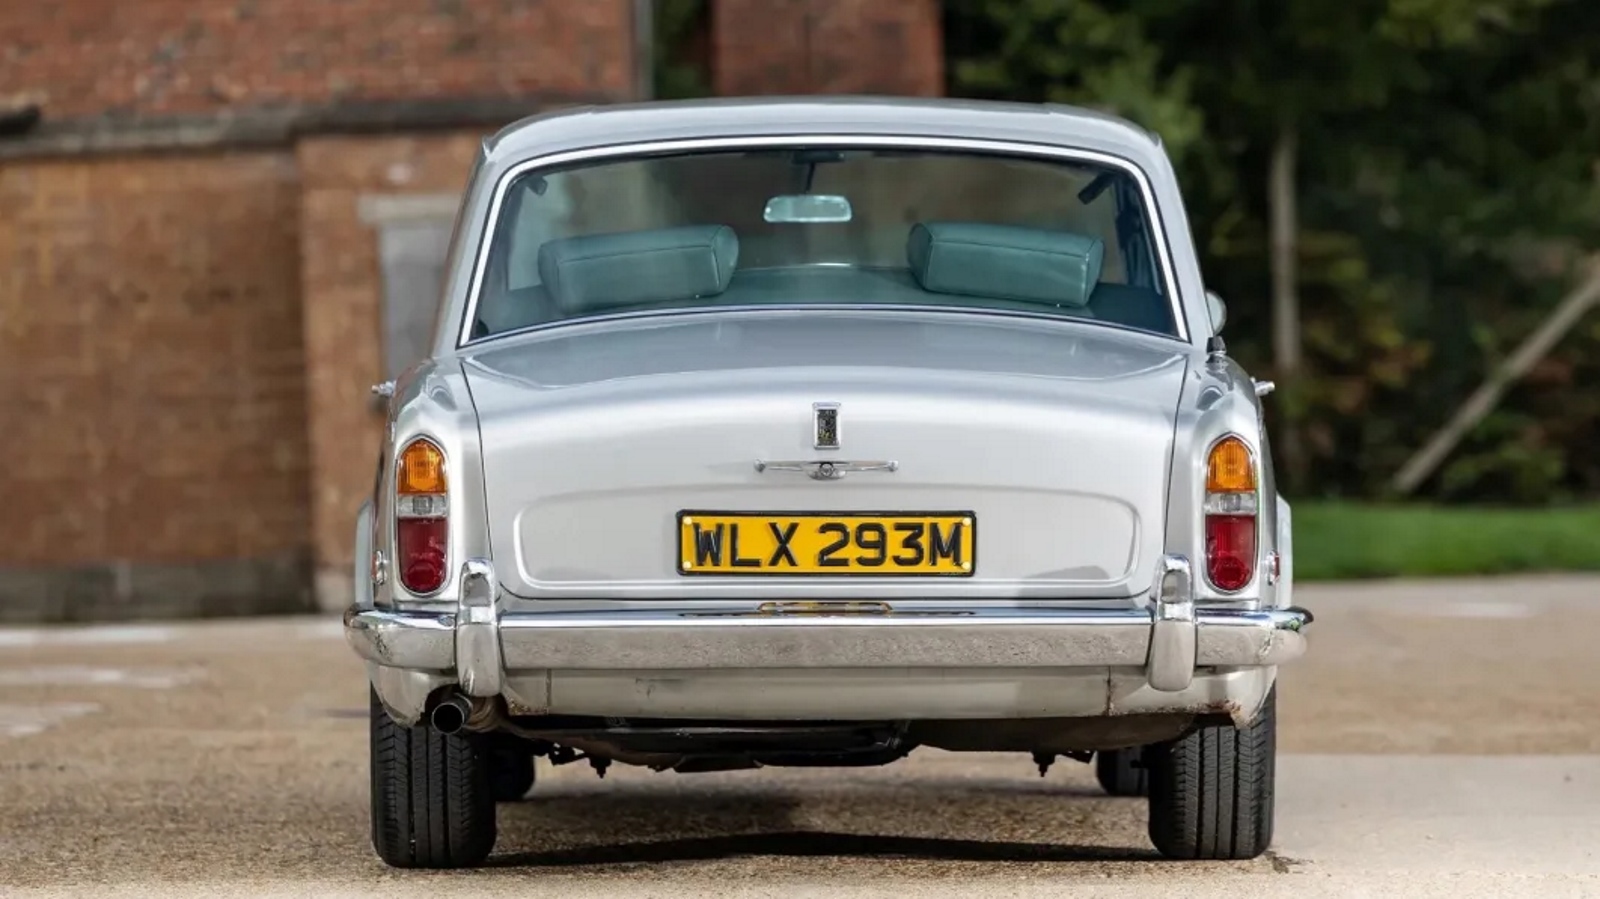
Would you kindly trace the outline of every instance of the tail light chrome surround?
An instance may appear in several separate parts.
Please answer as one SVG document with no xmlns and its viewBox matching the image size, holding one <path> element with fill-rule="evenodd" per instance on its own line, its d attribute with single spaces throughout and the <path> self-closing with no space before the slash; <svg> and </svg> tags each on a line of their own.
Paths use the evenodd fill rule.
<svg viewBox="0 0 1600 899">
<path fill-rule="evenodd" d="M 395 549 L 393 566 L 398 584 L 409 594 L 423 598 L 438 593 L 447 581 L 449 572 L 449 496 L 444 453 L 436 442 L 426 437 L 417 437 L 408 442 L 398 456 L 395 471 L 394 519 Z"/>
<path fill-rule="evenodd" d="M 1212 443 L 1207 452 L 1205 486 L 1202 510 L 1202 533 L 1204 544 L 1204 571 L 1207 583 L 1219 593 L 1236 594 L 1255 581 L 1259 559 L 1259 473 L 1256 455 L 1247 442 L 1237 434 L 1227 434 Z"/>
</svg>

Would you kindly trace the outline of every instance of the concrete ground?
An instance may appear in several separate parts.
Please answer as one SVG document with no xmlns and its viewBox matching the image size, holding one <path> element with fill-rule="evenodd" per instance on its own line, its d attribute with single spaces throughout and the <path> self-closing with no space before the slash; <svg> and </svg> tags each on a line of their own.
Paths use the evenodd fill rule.
<svg viewBox="0 0 1600 899">
<path fill-rule="evenodd" d="M 1173 863 L 1155 857 L 1145 837 L 1142 802 L 1101 795 L 1087 766 L 1065 760 L 1041 779 L 1026 756 L 963 756 L 924 750 L 891 767 L 861 770 L 774 770 L 707 775 L 657 774 L 615 766 L 603 782 L 582 765 L 542 769 L 532 800 L 502 807 L 500 846 L 489 870 L 442 873 L 393 872 L 369 848 L 365 686 L 360 668 L 332 620 L 304 619 L 62 629 L 0 629 L 0 896 L 487 896 L 504 895 L 595 896 L 1116 896 L 1166 892 L 1187 896 L 1600 896 L 1600 579 L 1536 579 L 1300 588 L 1296 600 L 1317 612 L 1310 655 L 1282 675 L 1277 841 L 1267 857 L 1244 863 Z"/>
</svg>

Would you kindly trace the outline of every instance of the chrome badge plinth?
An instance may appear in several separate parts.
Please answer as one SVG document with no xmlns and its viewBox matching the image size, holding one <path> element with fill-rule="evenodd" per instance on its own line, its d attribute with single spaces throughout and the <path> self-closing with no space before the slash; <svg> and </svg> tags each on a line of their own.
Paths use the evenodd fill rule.
<svg viewBox="0 0 1600 899">
<path fill-rule="evenodd" d="M 803 472 L 815 480 L 829 481 L 842 479 L 847 473 L 858 472 L 885 472 L 892 473 L 898 469 L 898 462 L 894 461 L 772 461 L 756 460 L 754 464 L 757 471 Z"/>
<path fill-rule="evenodd" d="M 814 448 L 820 450 L 836 450 L 840 448 L 840 437 L 839 404 L 830 402 L 813 403 L 813 418 Z"/>
</svg>

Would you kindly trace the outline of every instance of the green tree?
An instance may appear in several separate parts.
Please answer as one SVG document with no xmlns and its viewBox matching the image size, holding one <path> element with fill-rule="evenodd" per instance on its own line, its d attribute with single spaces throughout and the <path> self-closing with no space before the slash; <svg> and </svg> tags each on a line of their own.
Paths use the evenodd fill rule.
<svg viewBox="0 0 1600 899">
<path fill-rule="evenodd" d="M 1509 341 L 1516 341 L 1565 287 L 1572 259 L 1596 245 L 1597 56 L 1600 6 L 1586 0 L 1022 0 L 956 1 L 946 5 L 953 94 L 1059 100 L 1111 108 L 1162 133 L 1177 156 L 1209 283 L 1232 301 L 1229 346 L 1254 368 L 1270 369 L 1283 384 L 1272 418 L 1292 486 L 1300 492 L 1374 492 Z M 1455 495 L 1533 496 L 1574 480 L 1575 443 L 1553 444 L 1596 429 L 1593 411 L 1577 425 L 1552 412 L 1492 419 L 1434 489 Z M 1589 353 L 1551 358 L 1552 370 L 1593 371 L 1592 336 Z M 1272 297 L 1270 317 L 1253 314 L 1261 297 Z M 1600 471 L 1578 479 L 1600 490 Z"/>
<path fill-rule="evenodd" d="M 951 93 L 963 96 L 1082 105 L 1127 117 L 1159 133 L 1174 156 L 1180 158 L 1201 139 L 1203 127 L 1200 112 L 1190 96 L 1189 71 L 1173 67 L 1146 33 L 1143 20 L 1115 4 L 1090 0 L 946 0 L 944 17 Z"/>
<path fill-rule="evenodd" d="M 709 95 L 711 91 L 706 43 L 708 39 L 710 0 L 655 0 L 652 8 L 654 45 L 654 93 L 657 99 L 665 100 L 698 98 Z"/>
</svg>

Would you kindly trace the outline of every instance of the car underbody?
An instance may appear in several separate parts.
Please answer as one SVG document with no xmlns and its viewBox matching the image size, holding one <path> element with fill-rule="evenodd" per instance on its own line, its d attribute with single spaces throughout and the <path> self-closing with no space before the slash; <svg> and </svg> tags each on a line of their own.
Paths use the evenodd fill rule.
<svg viewBox="0 0 1600 899">
<path fill-rule="evenodd" d="M 1059 756 L 1087 761 L 1095 751 L 1123 749 L 1178 739 L 1198 726 L 1232 724 L 1226 711 L 1067 718 L 877 721 L 806 721 L 627 719 L 569 715 L 507 716 L 501 703 L 472 703 L 459 694 L 451 694 L 433 708 L 428 722 L 438 732 L 450 734 L 474 727 L 500 740 L 502 746 L 517 745 L 529 756 L 545 758 L 557 765 L 586 761 L 602 773 L 611 762 L 682 773 L 736 770 L 765 767 L 871 767 L 895 762 L 921 747 L 960 752 L 1014 752 L 1031 754 L 1041 766 Z"/>
</svg>

